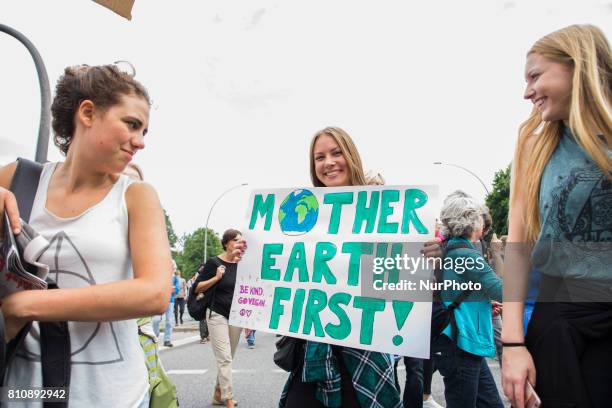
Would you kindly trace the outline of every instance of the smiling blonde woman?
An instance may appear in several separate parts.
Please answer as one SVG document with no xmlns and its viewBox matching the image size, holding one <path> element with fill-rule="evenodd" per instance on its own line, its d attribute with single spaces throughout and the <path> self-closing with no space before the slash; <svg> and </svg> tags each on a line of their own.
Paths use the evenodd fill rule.
<svg viewBox="0 0 612 408">
<path fill-rule="evenodd" d="M 612 298 L 609 288 L 612 283 L 610 238 L 612 234 L 610 211 L 612 204 L 611 150 L 612 142 L 612 56 L 608 40 L 599 28 L 588 25 L 574 25 L 549 34 L 537 41 L 528 52 L 525 73 L 527 84 L 524 97 L 535 104 L 531 115 L 520 127 L 513 169 L 506 262 L 509 266 L 504 280 L 503 361 L 503 385 L 505 394 L 517 408 L 524 407 L 527 381 L 533 385 L 545 406 L 608 407 L 612 397 Z M 542 274 L 538 299 L 525 337 L 523 333 L 523 296 L 530 269 L 529 256 Z M 534 244 L 533 254 L 527 253 Z"/>
</svg>

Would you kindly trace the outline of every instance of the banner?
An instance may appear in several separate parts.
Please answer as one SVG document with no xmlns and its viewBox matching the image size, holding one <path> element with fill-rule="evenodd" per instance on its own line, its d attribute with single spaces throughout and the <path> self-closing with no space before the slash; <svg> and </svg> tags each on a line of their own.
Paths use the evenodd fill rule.
<svg viewBox="0 0 612 408">
<path fill-rule="evenodd" d="M 433 239 L 436 213 L 438 209 L 437 186 L 353 186 L 334 188 L 307 188 L 264 190 L 253 191 L 248 201 L 246 225 L 241 231 L 249 247 L 239 265 L 230 319 L 232 325 L 287 335 L 321 342 L 428 359 L 431 315 L 431 303 L 385 299 L 383 292 L 369 290 L 366 297 L 363 289 L 372 287 L 371 269 L 366 282 L 362 268 L 371 268 L 373 256 L 388 256 L 387 247 L 397 252 L 403 243 L 424 242 Z M 381 280 L 389 277 L 375 275 Z"/>
</svg>

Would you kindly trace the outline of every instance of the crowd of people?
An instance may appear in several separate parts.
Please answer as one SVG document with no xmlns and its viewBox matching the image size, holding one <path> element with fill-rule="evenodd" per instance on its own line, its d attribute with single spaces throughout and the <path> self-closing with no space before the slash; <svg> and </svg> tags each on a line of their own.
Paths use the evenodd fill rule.
<svg viewBox="0 0 612 408">
<path fill-rule="evenodd" d="M 443 290 L 435 294 L 432 311 L 447 312 L 451 322 L 432 332 L 430 359 L 404 358 L 406 377 L 402 395 L 397 375 L 397 357 L 389 354 L 311 341 L 300 341 L 298 362 L 279 394 L 279 407 L 439 407 L 431 396 L 431 376 L 436 369 L 443 378 L 446 407 L 453 408 L 505 406 L 486 360 L 497 356 L 502 366 L 502 392 L 514 407 L 521 408 L 537 394 L 544 407 L 608 407 L 612 398 L 612 318 L 610 250 L 611 225 L 612 52 L 600 28 L 575 24 L 540 38 L 527 53 L 524 97 L 535 105 L 530 116 L 520 127 L 512 173 L 508 236 L 504 246 L 491 231 L 492 219 L 486 206 L 459 190 L 445 198 L 439 217 L 441 231 L 421 250 L 426 257 L 438 259 L 470 258 L 476 266 L 460 272 L 442 267 L 436 279 L 481 283 L 483 289 L 476 292 Z M 230 325 L 229 318 L 240 260 L 248 249 L 240 231 L 231 228 L 222 234 L 223 253 L 206 260 L 187 282 L 171 260 L 162 208 L 155 190 L 143 180 L 138 167 L 130 177 L 123 174 L 136 153 L 144 148 L 149 119 L 150 98 L 144 86 L 114 65 L 67 67 L 57 83 L 52 109 L 54 141 L 66 160 L 44 165 L 28 223 L 55 245 L 41 255 L 40 262 L 50 265 L 59 288 L 40 292 L 20 291 L 1 300 L 6 340 L 12 340 L 23 330 L 29 331 L 6 370 L 5 386 L 30 387 L 44 384 L 39 322 L 68 321 L 72 359 L 69 385 L 71 406 L 96 406 L 102 399 L 107 406 L 148 407 L 153 399 L 151 356 L 157 356 L 156 340 L 164 316 L 164 346 L 172 347 L 172 327 L 182 324 L 186 299 L 193 286 L 196 293 L 214 292 L 214 300 L 200 324 L 201 343 L 210 343 L 218 367 L 212 403 L 232 408 L 237 405 L 233 388 L 232 365 L 242 328 Z M 313 135 L 308 153 L 312 186 L 325 188 L 385 184 L 381 174 L 366 175 L 358 148 L 344 129 L 329 126 Z M 0 168 L 0 214 L 7 215 L 14 234 L 20 233 L 19 207 L 9 188 L 18 164 L 12 163 Z M 254 347 L 255 331 L 247 331 L 248 344 Z"/>
</svg>

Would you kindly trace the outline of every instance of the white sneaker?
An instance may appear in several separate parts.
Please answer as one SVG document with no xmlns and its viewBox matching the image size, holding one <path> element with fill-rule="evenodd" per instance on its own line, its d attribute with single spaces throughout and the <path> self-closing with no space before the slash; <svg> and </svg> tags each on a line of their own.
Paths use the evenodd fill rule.
<svg viewBox="0 0 612 408">
<path fill-rule="evenodd" d="M 443 408 L 443 406 L 439 404 L 435 401 L 431 395 L 430 395 L 427 400 L 424 400 L 423 403 L 423 408 Z"/>
</svg>

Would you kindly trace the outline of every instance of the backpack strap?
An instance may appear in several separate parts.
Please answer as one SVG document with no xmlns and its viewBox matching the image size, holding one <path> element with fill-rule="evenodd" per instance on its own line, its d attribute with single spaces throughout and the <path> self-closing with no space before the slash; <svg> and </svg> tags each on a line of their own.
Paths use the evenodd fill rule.
<svg viewBox="0 0 612 408">
<path fill-rule="evenodd" d="M 70 339 L 67 322 L 39 322 L 40 332 L 41 356 L 43 387 L 62 387 L 69 388 L 71 371 L 71 354 Z M 10 189 L 16 197 L 21 218 L 27 222 L 30 218 L 33 204 L 44 165 L 22 158 L 18 158 L 16 170 L 13 176 Z M 4 352 L 2 355 L 4 365 L 0 376 L 3 384 L 5 371 L 30 329 L 31 324 L 27 324 L 7 346 L 6 351 L 6 359 Z M 43 408 L 63 408 L 68 407 L 68 399 L 64 402 L 43 402 Z M 47 277 L 48 289 L 57 289 L 56 283 Z M 4 337 L 2 329 L 2 340 Z"/>
<path fill-rule="evenodd" d="M 453 302 L 446 307 L 449 311 L 449 315 L 451 327 L 451 331 L 453 339 L 457 339 L 458 332 L 458 328 L 456 322 L 455 315 L 455 311 L 459 306 L 464 299 L 468 297 L 472 290 L 466 290 L 461 292 Z"/>
<path fill-rule="evenodd" d="M 28 221 L 30 217 L 33 203 L 35 197 L 43 167 L 41 164 L 22 158 L 18 158 L 16 169 L 11 182 L 10 190 L 15 195 L 20 215 L 23 220 Z M 0 385 L 4 385 L 4 379 L 7 368 L 15 354 L 16 350 L 22 342 L 30 329 L 30 324 L 27 324 L 8 344 L 4 340 L 4 335 L 5 331 L 4 322 L 4 318 L 0 312 Z"/>
<path fill-rule="evenodd" d="M 27 222 L 29 221 L 34 200 L 37 191 L 41 173 L 42 173 L 43 165 L 23 158 L 18 158 L 16 170 L 13 176 L 10 188 L 16 198 L 19 209 L 20 217 Z"/>
<path fill-rule="evenodd" d="M 471 290 L 467 289 L 459 294 L 451 304 L 446 307 L 449 311 L 449 315 L 451 327 L 451 331 L 453 339 L 457 342 L 458 328 L 456 322 L 455 315 L 455 311 L 466 298 L 471 294 Z M 459 243 L 449 244 L 445 246 L 445 258 L 447 253 L 453 250 L 463 248 L 472 249 L 470 245 L 464 242 L 457 242 Z"/>
<path fill-rule="evenodd" d="M 219 282 L 217 282 L 210 288 L 208 289 L 213 291 L 211 295 L 211 303 L 208 310 L 209 310 L 209 319 L 212 315 L 212 308 L 214 305 L 216 297 L 216 287 Z M 218 266 L 216 267 L 222 266 L 217 256 L 214 257 L 210 259 Z"/>
<path fill-rule="evenodd" d="M 4 385 L 4 376 L 6 369 L 6 353 L 7 345 L 4 339 L 5 328 L 4 327 L 4 318 L 2 313 L 0 309 L 0 385 Z"/>
<path fill-rule="evenodd" d="M 64 388 L 69 392 L 71 373 L 71 348 L 69 331 L 67 322 L 64 321 L 60 322 L 39 322 L 41 351 L 42 378 L 44 387 L 60 387 Z M 64 401 L 58 402 L 50 402 L 44 401 L 43 408 L 67 408 L 69 396 Z M 48 290 L 57 289 L 57 285 L 53 280 L 48 280 Z"/>
</svg>

